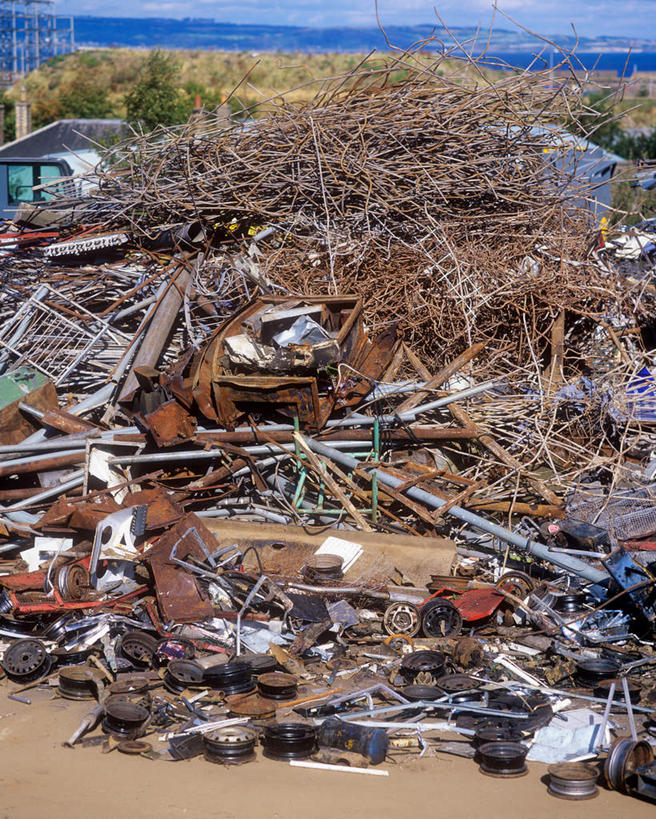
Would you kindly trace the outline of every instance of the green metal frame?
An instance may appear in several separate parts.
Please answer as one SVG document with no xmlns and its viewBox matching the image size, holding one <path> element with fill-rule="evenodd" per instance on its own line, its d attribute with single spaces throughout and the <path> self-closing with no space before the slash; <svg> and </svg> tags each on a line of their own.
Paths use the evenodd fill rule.
<svg viewBox="0 0 656 819">
<path fill-rule="evenodd" d="M 294 451 L 296 463 L 297 480 L 293 496 L 292 505 L 298 510 L 305 499 L 305 490 L 308 471 L 304 463 L 306 456 L 296 441 Z M 366 451 L 352 453 L 353 457 L 363 460 L 369 460 L 373 457 L 374 461 L 373 465 L 378 465 L 380 458 L 380 431 L 378 417 L 372 426 L 372 447 Z M 379 497 L 377 476 L 373 474 L 371 482 L 372 504 L 370 508 L 360 510 L 365 514 L 370 514 L 373 523 L 378 522 L 378 501 Z M 325 515 L 342 515 L 344 510 L 336 509 L 324 509 L 325 489 L 325 482 L 320 479 L 318 501 L 312 510 Z M 299 418 L 295 415 L 293 422 L 295 432 L 300 432 Z M 348 477 L 353 478 L 352 471 Z M 346 489 L 346 494 L 351 496 Z"/>
</svg>

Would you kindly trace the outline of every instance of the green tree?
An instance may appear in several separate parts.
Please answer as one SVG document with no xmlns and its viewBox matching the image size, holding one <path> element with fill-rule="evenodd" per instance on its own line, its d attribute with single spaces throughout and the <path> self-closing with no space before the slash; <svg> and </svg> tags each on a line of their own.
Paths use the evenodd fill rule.
<svg viewBox="0 0 656 819">
<path fill-rule="evenodd" d="M 186 118 L 184 108 L 181 102 L 177 77 L 178 67 L 174 58 L 157 49 L 150 52 L 133 88 L 125 97 L 128 121 L 132 123 L 140 123 L 150 131 L 158 125 L 171 125 L 183 122 Z"/>
<path fill-rule="evenodd" d="M 15 114 L 14 101 L 3 95 L 0 99 L 0 104 L 4 105 L 4 135 L 0 134 L 4 138 L 4 142 L 9 142 L 15 140 Z"/>
<path fill-rule="evenodd" d="M 91 78 L 88 74 L 80 73 L 73 80 L 60 94 L 59 98 L 60 118 L 105 118 L 114 115 L 113 107 L 108 98 L 106 88 L 102 86 Z"/>
<path fill-rule="evenodd" d="M 615 141 L 614 151 L 621 156 L 629 160 L 656 159 L 656 127 L 649 132 L 645 133 L 640 133 L 634 136 L 622 131 Z"/>
</svg>

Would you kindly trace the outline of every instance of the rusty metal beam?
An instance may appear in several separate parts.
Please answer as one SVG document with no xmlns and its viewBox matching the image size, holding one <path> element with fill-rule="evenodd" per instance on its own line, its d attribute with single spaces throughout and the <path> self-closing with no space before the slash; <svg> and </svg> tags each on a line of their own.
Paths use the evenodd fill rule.
<svg viewBox="0 0 656 819">
<path fill-rule="evenodd" d="M 191 274 L 185 259 L 181 259 L 178 265 L 173 272 L 167 289 L 153 312 L 148 328 L 132 364 L 131 370 L 119 395 L 119 401 L 129 395 L 138 386 L 134 371 L 138 367 L 156 367 L 158 363 L 183 302 L 184 294 L 191 279 Z"/>
</svg>

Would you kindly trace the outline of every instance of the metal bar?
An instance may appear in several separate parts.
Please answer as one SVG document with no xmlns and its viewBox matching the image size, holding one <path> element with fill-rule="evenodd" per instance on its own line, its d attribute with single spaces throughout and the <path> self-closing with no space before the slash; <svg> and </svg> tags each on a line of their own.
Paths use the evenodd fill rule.
<svg viewBox="0 0 656 819">
<path fill-rule="evenodd" d="M 59 495 L 82 484 L 84 480 L 84 470 L 79 470 L 76 474 L 70 477 L 65 481 L 47 489 L 37 494 L 4 508 L 0 508 L 0 513 L 6 514 L 8 512 L 15 511 L 27 506 L 39 505 L 43 501 Z"/>
<path fill-rule="evenodd" d="M 478 706 L 472 703 L 465 702 L 461 703 L 417 700 L 410 703 L 397 704 L 341 715 L 341 719 L 351 722 L 351 718 L 356 719 L 364 718 L 368 715 L 378 715 L 396 712 L 409 709 L 413 710 L 418 709 L 427 711 L 434 710 L 451 710 L 451 713 L 462 712 L 474 713 L 507 719 L 514 719 L 523 720 L 528 719 L 529 714 L 525 712 L 515 712 Z"/>
<path fill-rule="evenodd" d="M 327 428 L 343 427 L 363 425 L 373 425 L 377 418 L 381 424 L 396 424 L 406 421 L 414 421 L 419 414 L 448 406 L 450 403 L 458 402 L 486 391 L 497 385 L 496 379 L 484 383 L 413 408 L 404 412 L 375 416 L 360 416 L 356 418 L 348 417 L 344 419 L 328 420 L 326 424 Z"/>
<path fill-rule="evenodd" d="M 378 499 L 379 495 L 378 490 L 378 479 L 376 475 L 373 475 L 371 481 L 372 511 L 372 522 L 376 523 L 378 519 Z M 380 460 L 380 428 L 379 419 L 376 417 L 373 427 L 373 438 L 374 460 L 379 463 Z"/>
<path fill-rule="evenodd" d="M 616 687 L 615 681 L 613 681 L 610 686 L 609 692 L 604 713 L 597 738 L 597 740 L 594 744 L 593 749 L 598 745 L 603 746 L 605 733 L 610 713 L 611 707 L 613 703 Z"/>
<path fill-rule="evenodd" d="M 539 558 L 572 572 L 592 582 L 597 583 L 607 579 L 607 573 L 594 568 L 583 562 L 567 555 L 554 554 L 545 546 L 530 540 L 526 537 L 510 531 L 470 511 L 454 505 L 449 508 L 447 513 L 463 522 L 528 552 Z M 341 452 L 335 447 L 326 445 L 310 438 L 306 438 L 307 445 L 314 451 L 351 469 L 364 468 L 354 458 Z M 408 496 L 434 509 L 438 509 L 445 505 L 446 501 L 422 489 L 413 486 L 404 491 Z M 397 489 L 404 481 L 376 468 L 367 470 L 371 474 L 376 474 L 381 483 Z"/>
<path fill-rule="evenodd" d="M 624 700 L 627 706 L 627 711 L 631 733 L 632 738 L 635 743 L 638 739 L 635 722 L 627 679 L 626 677 L 622 677 L 622 685 L 624 696 Z"/>
<path fill-rule="evenodd" d="M 184 461 L 210 459 L 220 456 L 224 450 L 219 447 L 211 450 L 192 450 L 167 453 L 153 453 L 131 456 L 117 456 L 109 460 L 111 465 L 129 465 L 142 463 Z M 287 452 L 293 452 L 294 444 L 267 444 L 244 447 L 246 452 L 257 455 L 264 454 L 279 454 L 281 449 Z M 334 441 L 331 446 L 347 449 L 358 449 L 361 445 L 360 441 Z"/>
<path fill-rule="evenodd" d="M 442 721 L 438 722 L 418 721 L 420 722 L 400 722 L 368 720 L 361 720 L 347 720 L 351 724 L 360 725 L 368 727 L 383 728 L 392 731 L 402 730 L 427 731 L 440 731 L 453 732 L 472 737 L 475 736 L 475 731 L 471 729 L 461 728 L 451 723 Z M 316 719 L 314 724 L 321 724 Z M 344 719 L 344 714 L 339 717 Z"/>
<path fill-rule="evenodd" d="M 168 289 L 155 309 L 138 351 L 133 361 L 131 370 L 120 393 L 119 400 L 130 394 L 138 385 L 134 370 L 138 367 L 156 367 L 158 363 L 183 302 L 183 295 L 191 279 L 191 273 L 182 260 L 174 270 L 168 284 Z"/>
<path fill-rule="evenodd" d="M 251 590 L 245 600 L 243 605 L 239 611 L 237 616 L 236 631 L 236 649 L 235 654 L 239 657 L 241 650 L 241 621 L 242 617 L 260 588 L 268 579 L 266 575 L 261 575 L 255 585 Z"/>
<path fill-rule="evenodd" d="M 31 457 L 10 460 L 0 463 L 0 477 L 4 477 L 9 475 L 48 470 L 68 466 L 84 459 L 84 453 L 77 449 L 59 451 L 56 455 L 29 456 Z"/>
</svg>

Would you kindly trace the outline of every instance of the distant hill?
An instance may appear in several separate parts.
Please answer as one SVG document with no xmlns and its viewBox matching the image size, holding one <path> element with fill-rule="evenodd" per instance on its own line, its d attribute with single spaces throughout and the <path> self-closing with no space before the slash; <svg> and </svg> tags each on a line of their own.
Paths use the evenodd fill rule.
<svg viewBox="0 0 656 819">
<path fill-rule="evenodd" d="M 386 41 L 378 28 L 314 28 L 226 23 L 206 18 L 135 18 L 79 16 L 75 18 L 75 35 L 78 46 L 189 49 L 217 49 L 227 51 L 338 52 L 367 52 L 372 49 L 386 49 Z M 390 26 L 385 29 L 392 45 L 405 48 L 432 35 L 443 38 L 447 44 L 453 44 L 447 32 L 439 27 L 428 25 L 412 26 Z M 656 41 L 615 37 L 583 38 L 579 39 L 578 52 L 626 50 L 630 45 L 634 50 L 656 51 Z M 539 42 L 517 29 L 511 30 L 498 28 L 493 31 L 490 47 L 495 52 L 522 51 L 539 47 Z M 468 27 L 451 30 L 459 42 L 466 42 L 476 36 L 476 28 Z M 549 36 L 564 47 L 573 47 L 575 42 L 573 36 L 556 34 Z M 479 37 L 481 49 L 486 43 L 487 31 Z"/>
</svg>

